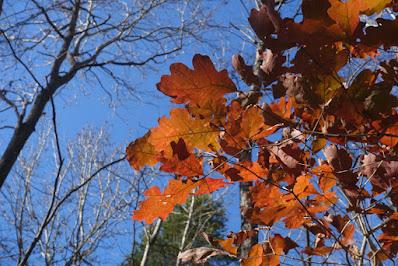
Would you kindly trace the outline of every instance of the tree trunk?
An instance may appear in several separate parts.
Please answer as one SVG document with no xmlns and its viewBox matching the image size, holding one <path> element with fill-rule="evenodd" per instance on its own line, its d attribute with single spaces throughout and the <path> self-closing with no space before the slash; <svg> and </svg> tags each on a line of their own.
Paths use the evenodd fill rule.
<svg viewBox="0 0 398 266">
<path fill-rule="evenodd" d="M 162 220 L 160 219 L 158 219 L 152 233 L 148 232 L 148 237 L 147 242 L 145 246 L 144 252 L 141 261 L 140 266 L 145 266 L 147 261 L 151 246 L 156 239 L 157 236 L 160 230 L 161 224 L 162 224 Z"/>
<path fill-rule="evenodd" d="M 251 230 L 255 229 L 256 225 L 250 223 L 245 215 L 245 213 L 251 206 L 251 201 L 249 195 L 249 190 L 253 183 L 249 182 L 241 182 L 240 184 L 239 182 L 240 198 L 240 202 L 241 224 L 241 230 Z M 257 236 L 255 236 L 245 240 L 242 244 L 240 250 L 240 257 L 247 257 L 251 247 L 258 241 Z"/>
<path fill-rule="evenodd" d="M 245 230 L 249 231 L 255 229 L 256 225 L 250 223 L 247 219 L 246 213 L 248 209 L 252 207 L 252 205 L 249 193 L 250 191 L 250 187 L 253 185 L 252 182 L 239 182 L 240 198 L 240 203 L 241 225 L 241 230 Z M 240 250 L 240 257 L 242 258 L 247 257 L 251 247 L 258 241 L 257 235 L 252 237 L 247 239 L 242 243 Z M 251 157 L 252 155 L 251 150 L 247 150 L 240 155 L 240 161 L 251 161 Z"/>
</svg>

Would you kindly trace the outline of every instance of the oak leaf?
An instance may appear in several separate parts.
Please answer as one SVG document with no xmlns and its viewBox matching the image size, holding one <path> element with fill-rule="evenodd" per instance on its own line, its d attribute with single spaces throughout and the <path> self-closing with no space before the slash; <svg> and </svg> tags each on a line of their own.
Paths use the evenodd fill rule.
<svg viewBox="0 0 398 266">
<path fill-rule="evenodd" d="M 158 186 L 153 186 L 144 192 L 145 200 L 140 203 L 138 209 L 133 211 L 133 220 L 143 221 L 150 224 L 158 217 L 164 221 L 173 210 L 175 206 L 185 203 L 189 196 L 195 194 L 199 195 L 213 192 L 228 183 L 222 182 L 218 179 L 208 178 L 204 178 L 195 182 L 188 179 L 186 181 L 171 179 L 168 184 L 163 193 L 160 190 Z M 198 191 L 194 194 L 194 190 L 199 187 Z"/>
<path fill-rule="evenodd" d="M 253 72 L 253 66 L 250 65 L 246 65 L 244 59 L 241 55 L 237 54 L 232 56 L 232 64 L 235 70 L 239 75 L 244 82 L 249 85 L 259 85 L 259 79 Z"/>
<path fill-rule="evenodd" d="M 159 159 L 159 161 L 163 163 L 159 170 L 163 171 L 173 173 L 178 175 L 190 177 L 203 175 L 203 169 L 201 160 L 194 155 L 188 151 L 184 140 L 180 138 L 177 144 L 172 140 L 171 145 L 173 152 L 173 158 L 168 158 L 162 155 L 164 154 L 163 150 Z"/>
<path fill-rule="evenodd" d="M 142 137 L 137 139 L 133 142 L 130 143 L 126 149 L 127 160 L 128 160 L 130 164 L 135 170 L 139 170 L 146 165 L 151 166 L 155 165 L 157 162 L 157 158 L 156 160 L 157 153 L 154 146 L 148 141 L 150 135 L 150 131 Z"/>
<path fill-rule="evenodd" d="M 264 5 L 261 6 L 259 10 L 255 9 L 251 10 L 248 20 L 252 28 L 259 38 L 263 40 L 265 36 L 267 36 L 279 31 L 280 23 L 281 19 L 278 13 L 275 9 L 275 2 L 272 0 L 266 0 Z"/>
<path fill-rule="evenodd" d="M 298 247 L 297 243 L 292 240 L 291 238 L 287 237 L 283 237 L 279 234 L 277 234 L 270 240 L 270 244 L 274 253 L 279 255 L 286 254 L 292 249 Z"/>
<path fill-rule="evenodd" d="M 215 178 L 207 177 L 198 181 L 199 184 L 198 189 L 195 194 L 196 195 L 210 194 L 211 193 L 221 188 L 226 187 L 224 186 L 232 183 L 227 182 L 223 181 L 225 180 L 221 178 Z"/>
<path fill-rule="evenodd" d="M 150 224 L 158 217 L 165 221 L 167 217 L 173 210 L 176 205 L 185 203 L 189 196 L 193 190 L 197 185 L 197 183 L 195 183 L 190 180 L 184 182 L 180 180 L 176 180 L 172 179 L 169 182 L 163 193 L 160 190 L 158 186 L 154 186 L 145 191 L 144 195 L 146 199 L 140 203 L 139 208 L 133 212 L 133 220 L 144 221 L 149 224 Z"/>
<path fill-rule="evenodd" d="M 263 245 L 259 244 L 256 244 L 252 246 L 250 251 L 249 252 L 248 257 L 242 260 L 241 263 L 242 266 L 263 266 L 267 265 L 264 261 L 264 249 Z"/>
<path fill-rule="evenodd" d="M 224 240 L 219 240 L 217 241 L 218 243 L 222 248 L 224 250 L 230 254 L 235 255 L 237 255 L 238 249 L 239 248 L 234 245 L 234 239 L 230 237 L 229 237 Z"/>
<path fill-rule="evenodd" d="M 372 14 L 382 11 L 392 0 L 349 0 L 345 2 L 338 0 L 329 0 L 331 6 L 327 11 L 330 17 L 336 22 L 339 27 L 338 31 L 342 31 L 347 37 L 353 36 L 359 24 L 360 20 L 359 14 L 373 15 Z"/>
<path fill-rule="evenodd" d="M 191 152 L 194 148 L 211 151 L 209 144 L 216 149 L 220 148 L 218 142 L 219 131 L 211 126 L 208 120 L 196 118 L 192 117 L 186 109 L 179 108 L 177 109 L 173 109 L 170 113 L 170 118 L 164 117 L 161 118 L 157 127 L 151 129 L 151 133 L 148 140 L 155 148 L 158 151 L 165 151 L 166 157 L 171 157 L 172 152 L 170 144 L 172 141 L 176 142 L 181 138 L 183 138 L 189 152 Z"/>
<path fill-rule="evenodd" d="M 157 85 L 158 90 L 171 97 L 173 102 L 179 104 L 187 104 L 189 109 L 193 114 L 207 117 L 223 115 L 226 101 L 223 96 L 227 93 L 230 93 L 236 91 L 235 85 L 229 77 L 227 71 L 225 70 L 218 72 L 215 68 L 209 57 L 201 55 L 195 55 L 193 59 L 193 70 L 189 69 L 186 65 L 179 63 L 172 64 L 170 68 L 171 75 L 162 77 L 160 82 Z"/>
</svg>

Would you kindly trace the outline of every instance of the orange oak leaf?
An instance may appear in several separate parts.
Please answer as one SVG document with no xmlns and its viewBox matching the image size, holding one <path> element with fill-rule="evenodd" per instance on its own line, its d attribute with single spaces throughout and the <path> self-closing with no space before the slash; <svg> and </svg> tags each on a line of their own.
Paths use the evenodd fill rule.
<svg viewBox="0 0 398 266">
<path fill-rule="evenodd" d="M 241 107 L 237 101 L 233 101 L 228 111 L 228 118 L 224 126 L 224 131 L 221 135 L 221 140 L 220 142 L 221 146 L 226 153 L 239 158 L 241 150 L 249 146 L 251 142 L 260 140 L 276 132 L 281 126 L 281 124 L 272 125 L 272 126 L 265 124 L 263 110 L 259 107 L 255 105 L 251 105 L 245 109 Z"/>
<path fill-rule="evenodd" d="M 244 161 L 244 162 L 234 165 L 234 167 L 229 169 L 225 173 L 227 177 L 234 181 L 247 182 L 252 181 L 256 181 L 260 179 L 266 179 L 268 174 L 268 169 L 267 169 L 263 167 L 257 162 Z M 230 169 L 235 169 L 237 172 L 233 174 L 230 172 Z"/>
<path fill-rule="evenodd" d="M 236 182 L 244 182 L 255 181 L 261 179 L 266 179 L 268 175 L 268 169 L 259 164 L 258 162 L 244 161 L 232 165 L 228 163 L 226 157 L 220 156 L 213 159 L 212 162 L 213 168 L 230 180 Z"/>
<path fill-rule="evenodd" d="M 333 169 L 327 164 L 321 164 L 323 165 L 317 167 L 312 170 L 314 174 L 318 175 L 318 185 L 322 192 L 326 192 L 332 189 L 336 184 L 336 178 L 333 173 Z"/>
<path fill-rule="evenodd" d="M 222 248 L 224 250 L 233 255 L 237 255 L 238 249 L 239 248 L 234 245 L 234 239 L 229 237 L 224 240 L 219 240 L 217 241 L 218 243 Z"/>
<path fill-rule="evenodd" d="M 224 179 L 220 178 L 214 178 L 208 177 L 198 181 L 199 185 L 198 189 L 195 194 L 196 195 L 209 194 L 221 188 L 226 187 L 224 186 L 232 183 L 228 182 L 225 182 Z"/>
<path fill-rule="evenodd" d="M 127 160 L 128 160 L 130 164 L 134 169 L 139 170 L 146 165 L 151 166 L 155 165 L 157 163 L 156 156 L 157 154 L 153 145 L 147 141 L 149 137 L 150 133 L 149 131 L 147 134 L 140 138 L 130 143 L 126 149 Z"/>
<path fill-rule="evenodd" d="M 291 98 L 285 99 L 285 97 L 282 97 L 279 101 L 279 102 L 276 101 L 270 104 L 269 106 L 271 113 L 265 109 L 265 113 L 264 115 L 265 119 L 265 123 L 271 125 L 278 124 L 282 122 L 284 122 L 280 119 L 289 119 L 290 117 L 293 105 L 293 101 Z M 277 117 L 274 116 L 276 115 Z"/>
<path fill-rule="evenodd" d="M 179 104 L 187 104 L 190 110 L 195 114 L 207 117 L 222 113 L 225 107 L 225 103 L 224 94 L 236 91 L 236 87 L 228 75 L 227 71 L 225 70 L 218 72 L 215 68 L 209 57 L 197 54 L 193 58 L 193 70 L 189 69 L 186 65 L 179 63 L 172 64 L 170 68 L 171 75 L 162 77 L 160 82 L 157 85 L 158 90 L 173 98 L 172 102 Z"/>
<path fill-rule="evenodd" d="M 156 127 L 151 129 L 151 133 L 148 140 L 155 148 L 158 151 L 164 151 L 166 157 L 171 157 L 172 153 L 170 144 L 172 141 L 176 142 L 181 138 L 183 139 L 190 153 L 195 148 L 203 150 L 213 151 L 208 146 L 212 146 L 216 151 L 219 147 L 218 141 L 219 131 L 211 126 L 208 120 L 195 118 L 191 116 L 187 110 L 182 108 L 177 109 L 173 109 L 170 113 L 170 118 L 165 117 L 159 118 L 159 125 Z"/>
<path fill-rule="evenodd" d="M 287 254 L 289 251 L 290 250 L 295 248 L 298 247 L 297 243 L 292 240 L 291 238 L 287 237 L 283 237 L 279 234 L 276 234 L 270 241 L 270 245 L 274 254 L 277 255 Z"/>
<path fill-rule="evenodd" d="M 252 246 L 247 258 L 243 259 L 241 263 L 242 266 L 260 266 L 267 265 L 263 262 L 264 258 L 264 249 L 263 245 L 259 244 L 254 244 L 256 245 Z"/>
<path fill-rule="evenodd" d="M 251 106 L 242 113 L 241 127 L 241 131 L 245 138 L 252 140 L 256 140 L 268 136 L 272 134 L 279 129 L 279 125 L 270 126 L 266 125 L 264 119 L 263 110 L 257 106 Z"/>
<path fill-rule="evenodd" d="M 302 175 L 298 177 L 297 176 L 296 182 L 293 188 L 293 193 L 300 199 L 302 199 L 309 196 L 314 194 L 317 193 L 313 185 L 313 184 L 310 183 L 311 176 L 309 175 Z"/>
<path fill-rule="evenodd" d="M 180 180 L 171 179 L 168 184 L 163 193 L 160 190 L 158 186 L 154 186 L 147 190 L 144 194 L 146 199 L 140 203 L 139 208 L 133 212 L 133 220 L 144 221 L 149 224 L 150 224 L 158 217 L 165 221 L 167 217 L 173 210 L 176 205 L 185 203 L 189 196 L 193 190 L 198 184 L 188 180 L 184 182 Z"/>
<path fill-rule="evenodd" d="M 251 189 L 251 198 L 254 205 L 254 208 L 249 211 L 249 218 L 255 223 L 270 226 L 279 221 L 283 220 L 287 228 L 299 228 L 303 223 L 307 214 L 300 204 L 296 201 L 292 194 L 285 194 L 280 191 L 279 188 L 261 183 Z"/>
<path fill-rule="evenodd" d="M 189 180 L 183 181 L 181 180 L 171 179 L 168 184 L 163 193 L 160 190 L 158 186 L 153 186 L 144 193 L 146 199 L 139 204 L 139 208 L 133 211 L 133 220 L 144 221 L 150 225 L 157 218 L 166 219 L 173 210 L 176 205 L 185 203 L 189 196 L 194 194 L 199 195 L 213 192 L 221 188 L 228 183 L 224 182 L 221 182 L 222 179 L 205 178 L 195 182 Z M 199 189 L 195 194 L 194 190 L 197 188 Z"/>
</svg>

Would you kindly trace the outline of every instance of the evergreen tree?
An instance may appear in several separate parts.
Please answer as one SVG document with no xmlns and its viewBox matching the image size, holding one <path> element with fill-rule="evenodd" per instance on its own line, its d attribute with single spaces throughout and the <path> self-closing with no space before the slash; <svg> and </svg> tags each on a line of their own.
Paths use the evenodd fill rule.
<svg viewBox="0 0 398 266">
<path fill-rule="evenodd" d="M 151 245 L 146 265 L 149 266 L 163 266 L 176 265 L 177 256 L 180 250 L 182 240 L 187 223 L 193 198 L 191 197 L 185 205 L 177 206 L 172 214 L 162 223 L 161 228 L 158 234 Z M 213 236 L 222 238 L 225 232 L 225 224 L 226 220 L 224 208 L 221 201 L 214 201 L 209 195 L 195 196 L 189 225 L 182 250 L 197 247 L 205 246 L 208 244 L 201 235 L 202 231 Z M 125 265 L 140 265 L 147 241 L 144 232 L 141 237 L 141 242 L 136 250 L 126 261 Z M 203 265 L 229 265 L 225 259 L 215 259 Z M 153 224 L 149 231 L 153 230 L 154 226 Z"/>
</svg>

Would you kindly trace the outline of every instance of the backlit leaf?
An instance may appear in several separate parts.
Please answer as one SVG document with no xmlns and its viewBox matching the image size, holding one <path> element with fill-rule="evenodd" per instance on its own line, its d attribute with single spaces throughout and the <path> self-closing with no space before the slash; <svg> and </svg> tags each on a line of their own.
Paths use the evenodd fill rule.
<svg viewBox="0 0 398 266">
<path fill-rule="evenodd" d="M 171 75 L 162 77 L 160 82 L 157 84 L 157 88 L 162 92 L 172 98 L 174 103 L 181 104 L 187 104 L 191 111 L 195 114 L 207 117 L 214 115 L 218 116 L 222 114 L 225 107 L 225 103 L 224 94 L 236 91 L 236 87 L 230 78 L 229 78 L 226 70 L 218 72 L 215 68 L 209 57 L 201 55 L 195 55 L 193 59 L 193 70 L 189 69 L 186 65 L 179 63 L 174 64 L 170 66 Z"/>
<path fill-rule="evenodd" d="M 236 255 L 237 255 L 238 249 L 239 248 L 234 245 L 234 239 L 232 238 L 227 238 L 224 240 L 219 240 L 217 241 L 220 246 L 226 251 L 231 254 Z"/>
<path fill-rule="evenodd" d="M 144 221 L 150 225 L 156 218 L 160 218 L 164 221 L 167 217 L 173 210 L 176 205 L 185 203 L 188 198 L 190 194 L 193 190 L 198 184 L 193 182 L 189 180 L 185 182 L 180 180 L 176 180 L 172 179 L 169 182 L 163 193 L 160 190 L 158 186 L 154 186 L 147 190 L 144 194 L 146 199 L 140 203 L 139 208 L 133 212 L 133 220 Z"/>
<path fill-rule="evenodd" d="M 264 249 L 262 245 L 260 244 L 255 244 L 251 249 L 249 253 L 247 258 L 243 259 L 241 263 L 242 266 L 264 266 L 267 265 L 263 262 L 264 258 Z"/>
<path fill-rule="evenodd" d="M 172 152 L 170 145 L 171 141 L 177 142 L 180 138 L 184 139 L 187 149 L 191 152 L 194 148 L 206 150 L 210 151 L 209 144 L 216 149 L 219 147 L 218 140 L 219 131 L 211 126 L 208 120 L 193 118 L 186 109 L 180 109 L 173 109 L 170 114 L 170 118 L 164 117 L 159 120 L 159 126 L 152 129 L 148 140 L 155 148 L 158 151 L 165 151 L 166 155 L 170 156 Z"/>
<path fill-rule="evenodd" d="M 155 148 L 148 140 L 150 134 L 149 131 L 146 135 L 130 143 L 126 150 L 127 159 L 132 167 L 137 170 L 138 170 L 145 166 L 145 165 L 152 166 L 157 163 L 156 156 L 157 154 Z"/>
</svg>

